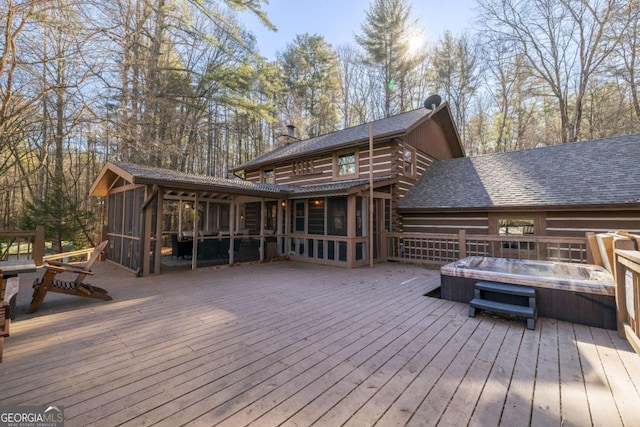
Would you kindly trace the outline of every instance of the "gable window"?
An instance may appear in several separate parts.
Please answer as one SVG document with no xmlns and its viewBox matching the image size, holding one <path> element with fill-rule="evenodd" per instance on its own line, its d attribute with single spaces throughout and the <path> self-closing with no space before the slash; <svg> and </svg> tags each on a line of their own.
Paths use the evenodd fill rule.
<svg viewBox="0 0 640 427">
<path fill-rule="evenodd" d="M 415 175 L 415 157 L 416 159 L 415 150 L 411 147 L 403 147 L 403 170 L 406 175 Z"/>
<path fill-rule="evenodd" d="M 356 152 L 349 152 L 345 153 L 339 154 L 334 157 L 334 176 L 339 178 L 350 177 L 358 174 L 358 157 Z"/>
<path fill-rule="evenodd" d="M 263 170 L 263 183 L 271 184 L 275 184 L 275 174 L 274 169 Z"/>
</svg>

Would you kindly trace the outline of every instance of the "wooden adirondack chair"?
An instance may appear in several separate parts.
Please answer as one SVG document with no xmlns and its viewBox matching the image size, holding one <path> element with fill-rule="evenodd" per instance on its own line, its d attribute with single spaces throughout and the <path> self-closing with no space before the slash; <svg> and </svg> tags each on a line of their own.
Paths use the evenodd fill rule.
<svg viewBox="0 0 640 427">
<path fill-rule="evenodd" d="M 43 258 L 45 262 L 45 273 L 41 279 L 36 279 L 33 286 L 34 288 L 33 298 L 27 313 L 34 313 L 38 311 L 48 291 L 104 300 L 112 300 L 105 289 L 90 285 L 84 282 L 87 275 L 93 275 L 91 269 L 93 265 L 107 246 L 108 241 L 104 241 L 93 249 L 91 249 L 69 252 L 48 256 Z M 54 259 L 82 256 L 86 254 L 87 258 L 86 262 L 72 263 L 65 263 L 54 261 Z M 57 274 L 68 273 L 77 275 L 74 280 L 66 280 L 58 279 Z"/>
</svg>

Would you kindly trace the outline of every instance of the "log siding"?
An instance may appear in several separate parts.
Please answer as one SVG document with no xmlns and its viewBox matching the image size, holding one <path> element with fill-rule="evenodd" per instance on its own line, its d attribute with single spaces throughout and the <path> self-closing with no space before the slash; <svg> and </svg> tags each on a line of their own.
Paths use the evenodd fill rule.
<svg viewBox="0 0 640 427">
<path fill-rule="evenodd" d="M 538 225 L 535 234 L 539 236 L 548 236 L 583 237 L 586 232 L 594 232 L 598 233 L 616 230 L 622 230 L 634 233 L 640 232 L 640 212 L 635 210 L 609 211 L 568 211 L 531 211 L 526 213 L 505 211 L 479 212 L 462 213 L 458 212 L 423 213 L 409 212 L 403 213 L 404 232 L 411 233 L 456 233 L 463 229 L 470 234 L 497 234 L 497 219 L 511 216 L 516 217 L 529 217 L 537 219 Z"/>
</svg>

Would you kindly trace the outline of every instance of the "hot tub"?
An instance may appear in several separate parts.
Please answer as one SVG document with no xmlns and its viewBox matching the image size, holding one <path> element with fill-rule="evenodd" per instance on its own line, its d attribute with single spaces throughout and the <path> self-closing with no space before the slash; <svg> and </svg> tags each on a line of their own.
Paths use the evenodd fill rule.
<svg viewBox="0 0 640 427">
<path fill-rule="evenodd" d="M 474 284 L 479 281 L 487 281 L 535 287 L 538 312 L 540 316 L 609 329 L 616 329 L 615 286 L 613 276 L 604 268 L 594 265 L 513 259 L 480 257 L 468 257 L 441 267 L 441 297 L 448 300 L 468 303 L 474 296 Z M 504 302 L 512 302 L 513 297 L 495 294 L 492 299 Z"/>
</svg>

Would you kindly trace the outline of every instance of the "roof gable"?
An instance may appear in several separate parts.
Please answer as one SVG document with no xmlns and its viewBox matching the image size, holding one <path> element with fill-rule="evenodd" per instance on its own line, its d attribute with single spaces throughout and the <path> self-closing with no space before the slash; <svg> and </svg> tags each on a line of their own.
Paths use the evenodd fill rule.
<svg viewBox="0 0 640 427">
<path fill-rule="evenodd" d="M 452 151 L 465 155 L 446 101 L 433 111 L 422 108 L 410 111 L 393 116 L 300 141 L 279 147 L 233 169 L 235 171 L 257 168 L 266 165 L 271 165 L 283 161 L 336 150 L 345 147 L 367 142 L 370 136 L 370 129 L 372 125 L 374 139 L 379 139 L 403 135 L 415 128 L 421 123 L 433 117 L 440 126 L 446 127 L 445 131 L 449 138 L 454 139 L 448 143 L 455 145 Z"/>
<path fill-rule="evenodd" d="M 399 209 L 490 209 L 544 207 L 607 206 L 623 204 L 635 204 L 640 206 L 640 169 L 637 164 L 640 154 L 640 134 L 636 134 L 583 142 L 469 158 L 461 158 L 435 162 L 399 205 Z"/>
</svg>

